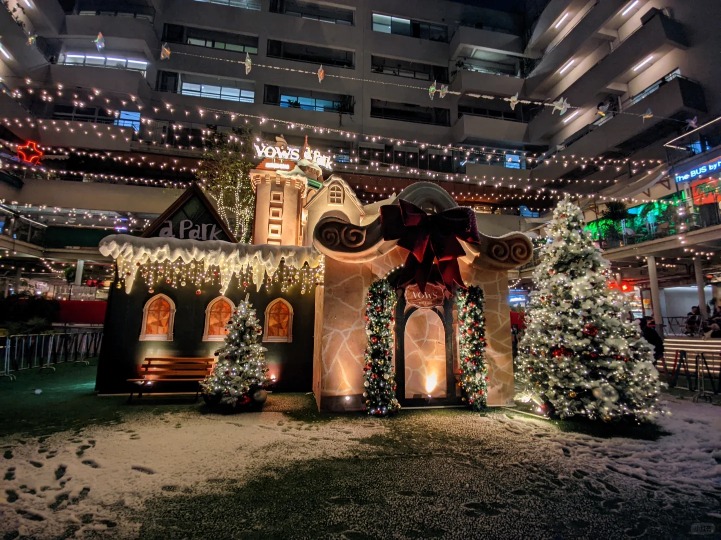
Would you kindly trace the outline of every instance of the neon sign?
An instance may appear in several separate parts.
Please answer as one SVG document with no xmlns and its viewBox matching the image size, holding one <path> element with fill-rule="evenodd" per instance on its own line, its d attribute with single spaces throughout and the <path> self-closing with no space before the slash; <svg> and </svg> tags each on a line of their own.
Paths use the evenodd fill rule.
<svg viewBox="0 0 721 540">
<path fill-rule="evenodd" d="M 716 159 L 696 167 L 687 171 L 682 174 L 676 174 L 675 179 L 676 183 L 688 182 L 699 178 L 704 175 L 717 172 L 721 172 L 721 158 L 716 158 Z"/>
<path fill-rule="evenodd" d="M 278 159 L 285 160 L 297 161 L 301 159 L 301 149 L 297 147 L 283 147 L 264 144 L 254 144 L 255 151 L 258 158 Z M 312 162 L 326 169 L 332 169 L 332 164 L 330 156 L 321 154 L 320 151 L 306 147 L 302 155 L 302 159 Z"/>
<path fill-rule="evenodd" d="M 27 141 L 26 145 L 17 147 L 17 155 L 19 159 L 26 163 L 34 164 L 38 164 L 44 153 L 43 151 L 39 149 L 37 143 L 34 141 Z"/>
</svg>

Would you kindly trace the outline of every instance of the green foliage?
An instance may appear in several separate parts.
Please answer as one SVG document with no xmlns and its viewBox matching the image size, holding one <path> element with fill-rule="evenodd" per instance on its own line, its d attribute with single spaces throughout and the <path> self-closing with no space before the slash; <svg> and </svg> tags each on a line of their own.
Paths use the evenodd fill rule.
<svg viewBox="0 0 721 540">
<path fill-rule="evenodd" d="M 383 416 L 396 412 L 400 407 L 396 397 L 396 385 L 393 368 L 393 334 L 392 327 L 394 318 L 393 313 L 396 303 L 396 295 L 388 281 L 384 279 L 380 279 L 372 284 L 367 295 L 366 316 L 366 331 L 368 335 L 368 343 L 365 354 L 365 378 L 364 385 L 365 389 L 363 395 L 368 413 L 372 415 Z"/>
<path fill-rule="evenodd" d="M 486 407 L 487 395 L 488 370 L 485 360 L 485 348 L 486 344 L 485 335 L 484 304 L 483 290 L 477 286 L 469 286 L 467 290 L 460 290 L 457 294 L 460 366 L 461 368 L 460 383 L 464 393 L 464 399 L 473 410 L 481 410 Z"/>
<path fill-rule="evenodd" d="M 608 288 L 608 264 L 593 245 L 588 233 L 583 230 L 584 222 L 580 209 L 567 198 L 559 203 L 550 226 L 551 242 L 541 249 L 541 263 L 534 272 L 534 289 L 526 317 L 527 328 L 519 344 L 519 379 L 525 394 L 546 412 L 565 418 L 582 417 L 594 420 L 613 421 L 628 420 L 638 422 L 651 420 L 665 411 L 658 401 L 661 388 L 650 347 L 633 324 L 621 319 L 626 308 L 617 293 Z"/>
<path fill-rule="evenodd" d="M 50 330 L 53 322 L 57 321 L 60 309 L 60 303 L 56 300 L 49 300 L 27 295 L 14 295 L 7 298 L 0 299 L 0 327 L 6 328 L 9 334 L 17 334 L 38 333 Z"/>
<path fill-rule="evenodd" d="M 218 359 L 211 374 L 201 383 L 204 395 L 209 397 L 209 403 L 216 397 L 222 403 L 233 406 L 249 403 L 253 393 L 268 384 L 268 369 L 265 357 L 265 349 L 258 343 L 262 331 L 254 310 L 247 299 L 240 302 L 230 319 L 226 327 L 228 331 L 224 346 L 217 351 Z"/>
<path fill-rule="evenodd" d="M 255 166 L 250 160 L 252 153 L 251 134 L 249 130 L 235 129 L 231 135 L 220 133 L 214 134 L 206 147 L 197 175 L 209 196 L 217 206 L 218 211 L 240 243 L 249 243 L 252 238 L 252 228 L 255 200 L 255 195 L 251 184 L 249 171 Z"/>
</svg>

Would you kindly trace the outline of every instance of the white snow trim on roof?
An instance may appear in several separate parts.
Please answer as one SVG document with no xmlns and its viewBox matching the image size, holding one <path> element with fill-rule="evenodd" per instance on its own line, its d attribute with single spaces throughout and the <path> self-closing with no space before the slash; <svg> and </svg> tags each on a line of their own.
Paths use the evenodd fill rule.
<svg viewBox="0 0 721 540">
<path fill-rule="evenodd" d="M 99 250 L 102 255 L 111 257 L 117 262 L 120 275 L 125 275 L 125 288 L 128 293 L 132 288 L 139 265 L 154 262 L 173 262 L 179 259 L 188 264 L 194 261 L 201 261 L 207 266 L 218 266 L 222 290 L 226 291 L 234 274 L 240 275 L 248 265 L 252 268 L 254 282 L 257 286 L 263 282 L 264 274 L 273 275 L 283 260 L 285 265 L 299 269 L 306 263 L 313 269 L 323 263 L 323 255 L 312 247 L 238 244 L 222 241 L 205 241 L 164 237 L 146 238 L 124 235 L 110 235 L 100 241 Z"/>
</svg>

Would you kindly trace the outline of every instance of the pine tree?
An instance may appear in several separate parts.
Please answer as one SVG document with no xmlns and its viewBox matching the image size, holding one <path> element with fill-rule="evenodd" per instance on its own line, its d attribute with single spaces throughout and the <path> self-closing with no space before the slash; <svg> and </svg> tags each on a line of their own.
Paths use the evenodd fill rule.
<svg viewBox="0 0 721 540">
<path fill-rule="evenodd" d="M 370 415 L 385 416 L 395 412 L 401 408 L 396 396 L 396 386 L 393 367 L 393 334 L 392 329 L 393 317 L 396 301 L 396 295 L 388 281 L 384 279 L 380 279 L 372 284 L 367 295 L 366 317 L 367 325 L 368 343 L 365 354 L 365 367 L 364 396 L 367 410 Z"/>
<path fill-rule="evenodd" d="M 237 307 L 227 325 L 228 332 L 224 345 L 216 353 L 218 360 L 212 372 L 201 384 L 203 391 L 209 402 L 218 401 L 234 406 L 250 402 L 252 398 L 252 393 L 266 385 L 268 369 L 265 357 L 265 348 L 258 343 L 262 330 L 254 310 L 247 297 Z"/>
<path fill-rule="evenodd" d="M 658 400 L 661 387 L 650 347 L 634 324 L 623 320 L 624 303 L 619 294 L 608 287 L 608 265 L 585 230 L 582 212 L 567 196 L 554 211 L 548 243 L 541 248 L 540 263 L 534 273 L 535 290 L 532 294 L 527 314 L 527 329 L 519 345 L 520 368 L 518 378 L 526 393 L 549 413 L 565 417 L 577 416 L 607 421 L 625 419 L 648 421 L 664 411 Z"/>
</svg>

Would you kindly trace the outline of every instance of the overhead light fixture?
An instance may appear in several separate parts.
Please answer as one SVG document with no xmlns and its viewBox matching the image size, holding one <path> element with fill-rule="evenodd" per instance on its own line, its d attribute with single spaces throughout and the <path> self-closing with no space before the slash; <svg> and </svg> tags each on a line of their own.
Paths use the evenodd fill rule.
<svg viewBox="0 0 721 540">
<path fill-rule="evenodd" d="M 559 71 L 560 74 L 564 74 L 575 62 L 575 59 L 571 59 L 563 65 Z"/>
<path fill-rule="evenodd" d="M 638 3 L 639 0 L 633 0 L 621 13 L 622 17 L 627 15 Z"/>
<path fill-rule="evenodd" d="M 563 23 L 568 16 L 570 14 L 567 12 L 565 13 L 564 13 L 560 20 L 555 24 L 554 29 L 558 29 Z"/>
<path fill-rule="evenodd" d="M 634 67 L 633 66 L 633 71 L 635 72 L 639 70 L 647 64 L 652 61 L 654 55 L 650 55 L 652 56 L 649 56 L 641 62 Z"/>
<path fill-rule="evenodd" d="M 580 110 L 576 110 L 563 120 L 563 123 L 566 124 L 572 120 L 574 118 L 580 113 Z"/>
</svg>

